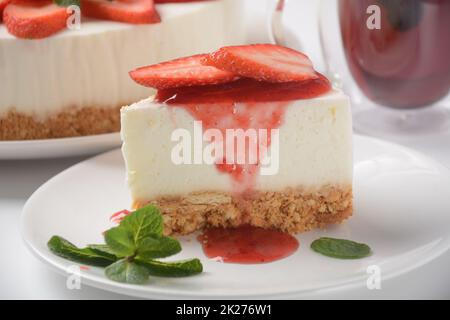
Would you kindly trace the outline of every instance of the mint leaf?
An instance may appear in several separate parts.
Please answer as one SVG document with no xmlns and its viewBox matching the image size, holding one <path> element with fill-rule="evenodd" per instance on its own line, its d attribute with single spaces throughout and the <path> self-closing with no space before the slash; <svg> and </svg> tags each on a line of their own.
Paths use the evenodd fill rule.
<svg viewBox="0 0 450 320">
<path fill-rule="evenodd" d="M 54 254 L 66 259 L 76 262 L 89 265 L 96 266 L 104 267 L 109 265 L 117 260 L 116 258 L 112 258 L 94 251 L 89 248 L 78 248 L 73 244 L 61 237 L 57 236 L 54 236 L 48 241 L 47 246 Z"/>
<path fill-rule="evenodd" d="M 120 257 L 135 256 L 138 249 L 143 239 L 153 236 L 159 237 L 162 236 L 163 230 L 163 220 L 159 210 L 150 204 L 129 214 L 122 220 L 118 227 L 115 227 L 106 231 L 104 235 L 106 243 L 109 246 L 113 253 Z"/>
<path fill-rule="evenodd" d="M 163 232 L 163 219 L 159 209 L 152 205 L 148 205 L 144 207 L 135 211 L 131 214 L 127 215 L 120 223 L 119 227 L 128 229 L 133 235 L 134 243 L 138 246 L 141 240 L 151 235 L 155 235 L 160 236 Z"/>
<path fill-rule="evenodd" d="M 120 257 L 133 256 L 136 251 L 136 246 L 133 237 L 133 233 L 129 230 L 120 226 L 107 230 L 104 234 L 105 241 L 114 254 Z"/>
<path fill-rule="evenodd" d="M 167 257 L 179 253 L 181 250 L 181 246 L 179 242 L 175 239 L 169 237 L 161 236 L 151 236 L 145 238 L 141 240 L 137 252 L 137 258 L 144 260 Z"/>
<path fill-rule="evenodd" d="M 105 269 L 105 275 L 111 280 L 125 283 L 134 284 L 141 284 L 147 281 L 149 276 L 149 273 L 146 267 L 142 266 L 137 263 L 129 261 L 126 259 L 122 259 L 112 264 Z"/>
<path fill-rule="evenodd" d="M 191 259 L 187 260 L 172 262 L 164 262 L 152 260 L 143 262 L 139 261 L 142 265 L 146 267 L 150 275 L 154 276 L 165 277 L 183 277 L 195 275 L 200 273 L 203 271 L 203 267 L 199 259 Z"/>
<path fill-rule="evenodd" d="M 76 6 L 80 7 L 80 0 L 54 0 L 54 3 L 58 5 L 59 6 L 63 7 L 67 7 L 72 5 L 76 5 Z"/>
<path fill-rule="evenodd" d="M 118 260 L 117 256 L 115 254 L 108 245 L 104 244 L 91 244 L 87 246 L 89 247 L 88 248 L 100 255 L 108 257 L 115 260 Z"/>
<path fill-rule="evenodd" d="M 316 240 L 311 243 L 311 249 L 317 252 L 326 256 L 343 259 L 357 259 L 366 257 L 371 254 L 371 250 L 369 246 L 365 244 L 352 241 L 351 240 L 323 237 Z"/>
</svg>

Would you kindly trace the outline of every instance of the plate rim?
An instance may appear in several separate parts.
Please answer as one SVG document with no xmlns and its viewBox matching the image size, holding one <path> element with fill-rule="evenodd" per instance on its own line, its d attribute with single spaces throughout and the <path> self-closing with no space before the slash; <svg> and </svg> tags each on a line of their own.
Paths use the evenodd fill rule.
<svg viewBox="0 0 450 320">
<path fill-rule="evenodd" d="M 81 273 L 82 283 L 103 290 L 135 297 L 157 299 L 247 299 L 270 298 L 277 299 L 299 297 L 311 294 L 329 293 L 361 287 L 365 282 L 367 275 L 357 275 L 346 279 L 334 281 L 328 284 L 311 288 L 276 291 L 271 293 L 245 292 L 234 294 L 207 294 L 194 291 L 186 292 L 154 287 L 125 284 L 112 281 L 106 278 L 93 274 Z M 27 231 L 29 227 L 26 222 L 28 215 L 32 214 L 30 209 L 35 198 L 56 179 L 73 169 L 97 158 L 104 157 L 114 153 L 120 152 L 120 148 L 116 148 L 79 162 L 60 172 L 48 180 L 33 192 L 23 207 L 20 219 L 20 231 L 23 241 L 32 254 L 46 265 L 59 274 L 67 273 L 61 261 L 67 261 L 55 256 L 50 256 L 49 252 L 45 253 L 34 245 L 30 235 Z M 391 267 L 387 272 L 383 271 L 383 280 L 388 280 L 415 270 L 437 258 L 450 249 L 450 233 L 429 244 L 434 244 L 428 249 L 429 253 L 425 258 L 408 263 L 403 262 L 400 267 Z M 450 175 L 450 169 L 445 166 L 438 161 L 418 151 L 392 142 L 364 135 L 354 134 L 353 139 L 369 140 L 375 143 L 380 143 L 392 148 L 415 155 L 433 164 Z"/>
<path fill-rule="evenodd" d="M 57 138 L 37 139 L 15 140 L 0 140 L 0 148 L 6 145 L 10 145 L 23 144 L 23 145 L 30 144 L 49 144 L 65 142 L 70 141 L 77 141 L 90 140 L 93 138 L 105 139 L 111 137 L 120 136 L 120 132 L 108 132 L 110 133 L 95 134 L 79 136 L 63 137 Z"/>
<path fill-rule="evenodd" d="M 79 156 L 86 156 L 101 153 L 118 147 L 121 143 L 121 136 L 120 132 L 105 133 L 81 136 L 45 139 L 11 140 L 0 140 L 0 160 L 28 160 L 65 158 Z M 39 148 L 45 151 L 39 152 L 35 151 Z"/>
</svg>

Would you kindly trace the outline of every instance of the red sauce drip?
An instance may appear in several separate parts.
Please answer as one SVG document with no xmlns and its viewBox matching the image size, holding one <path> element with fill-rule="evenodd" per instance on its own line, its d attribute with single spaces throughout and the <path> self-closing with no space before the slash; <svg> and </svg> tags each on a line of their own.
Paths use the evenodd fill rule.
<svg viewBox="0 0 450 320">
<path fill-rule="evenodd" d="M 287 101 L 313 98 L 326 93 L 331 89 L 330 81 L 324 76 L 319 74 L 317 79 L 296 82 L 276 83 L 262 82 L 247 78 L 242 78 L 238 80 L 228 83 L 216 85 L 196 86 L 165 89 L 159 90 L 155 98 L 159 103 L 174 104 L 230 103 L 247 102 L 266 102 Z"/>
<path fill-rule="evenodd" d="M 283 122 L 286 108 L 290 101 L 317 97 L 329 91 L 331 87 L 329 82 L 323 75 L 319 74 L 317 79 L 298 82 L 276 83 L 263 82 L 245 78 L 225 84 L 176 88 L 159 90 L 156 96 L 156 101 L 184 109 L 190 113 L 197 121 L 201 121 L 204 130 L 211 129 L 219 129 L 225 139 L 227 129 L 254 129 L 258 134 L 256 138 L 247 138 L 245 146 L 245 164 L 237 163 L 237 139 L 235 139 L 234 147 L 222 140 L 223 148 L 223 157 L 216 160 L 216 168 L 221 172 L 229 175 L 232 179 L 236 193 L 251 191 L 259 172 L 261 157 L 265 157 L 265 151 L 270 147 L 272 130 L 279 128 Z M 265 130 L 265 136 L 258 136 L 261 129 Z M 226 157 L 229 153 L 234 154 L 233 160 Z M 256 150 L 250 149 L 252 143 L 257 146 Z M 248 160 L 252 158 L 257 160 L 253 163 Z"/>
<path fill-rule="evenodd" d="M 115 213 L 110 216 L 110 221 L 115 222 L 113 223 L 118 223 L 118 224 L 122 221 L 124 217 L 131 213 L 129 210 L 124 209 L 124 210 L 119 211 Z"/>
<path fill-rule="evenodd" d="M 292 254 L 298 249 L 299 243 L 296 238 L 288 234 L 273 230 L 269 230 L 250 226 L 244 226 L 231 229 L 215 228 L 207 229 L 198 238 L 202 245 L 204 253 L 209 258 L 219 258 L 226 263 L 255 264 L 272 262 L 286 257 Z"/>
</svg>

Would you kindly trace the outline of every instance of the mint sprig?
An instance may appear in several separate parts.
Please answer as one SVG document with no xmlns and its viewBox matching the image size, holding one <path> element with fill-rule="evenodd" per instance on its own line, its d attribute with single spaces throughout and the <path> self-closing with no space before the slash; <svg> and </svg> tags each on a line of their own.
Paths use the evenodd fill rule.
<svg viewBox="0 0 450 320">
<path fill-rule="evenodd" d="M 322 237 L 312 242 L 310 247 L 314 251 L 329 257 L 344 259 L 357 259 L 366 257 L 371 254 L 371 250 L 369 246 L 365 244 L 356 242 L 350 240 L 325 237 Z"/>
<path fill-rule="evenodd" d="M 114 281 L 136 284 L 145 283 L 150 275 L 164 277 L 183 277 L 197 274 L 203 271 L 202 263 L 197 259 L 172 262 L 165 262 L 154 260 L 171 256 L 181 251 L 181 244 L 175 239 L 163 235 L 163 220 L 160 211 L 154 206 L 149 205 L 133 212 L 124 218 L 118 226 L 107 230 L 104 234 L 105 244 L 95 244 L 89 245 L 85 248 L 79 248 L 61 237 L 53 236 L 48 243 L 49 249 L 55 254 L 72 261 L 95 266 L 106 267 L 105 274 L 108 278 Z"/>
</svg>

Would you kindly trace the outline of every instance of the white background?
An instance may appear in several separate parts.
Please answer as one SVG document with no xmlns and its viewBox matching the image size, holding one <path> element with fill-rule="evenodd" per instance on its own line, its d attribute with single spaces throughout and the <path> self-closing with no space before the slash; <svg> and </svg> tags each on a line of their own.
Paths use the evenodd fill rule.
<svg viewBox="0 0 450 320">
<path fill-rule="evenodd" d="M 70 158 L 56 160 L 0 161 L 0 250 L 1 254 L 0 271 L 0 299 L 126 299 L 127 297 L 84 286 L 79 290 L 68 290 L 65 285 L 66 279 L 48 269 L 27 250 L 20 236 L 20 214 L 26 199 L 43 183 L 62 170 L 84 159 L 85 158 Z M 354 290 L 328 292 L 320 294 L 311 295 L 311 298 L 353 298 L 357 299 L 366 298 L 386 299 L 399 298 L 409 299 L 413 298 L 434 299 L 450 298 L 450 252 L 422 267 L 405 275 L 382 282 L 382 290 L 369 290 L 364 287 Z M 318 1 L 304 0 L 291 0 L 285 18 L 285 26 L 288 31 L 290 43 L 294 44 L 300 40 L 304 51 L 306 51 L 320 70 L 323 65 L 319 45 L 316 15 Z M 250 39 L 254 42 L 267 42 L 267 31 L 266 19 L 269 6 L 267 0 L 248 0 L 245 5 Z M 450 168 L 450 150 L 441 144 L 432 144 L 409 140 L 408 145 L 424 152 Z"/>
</svg>

